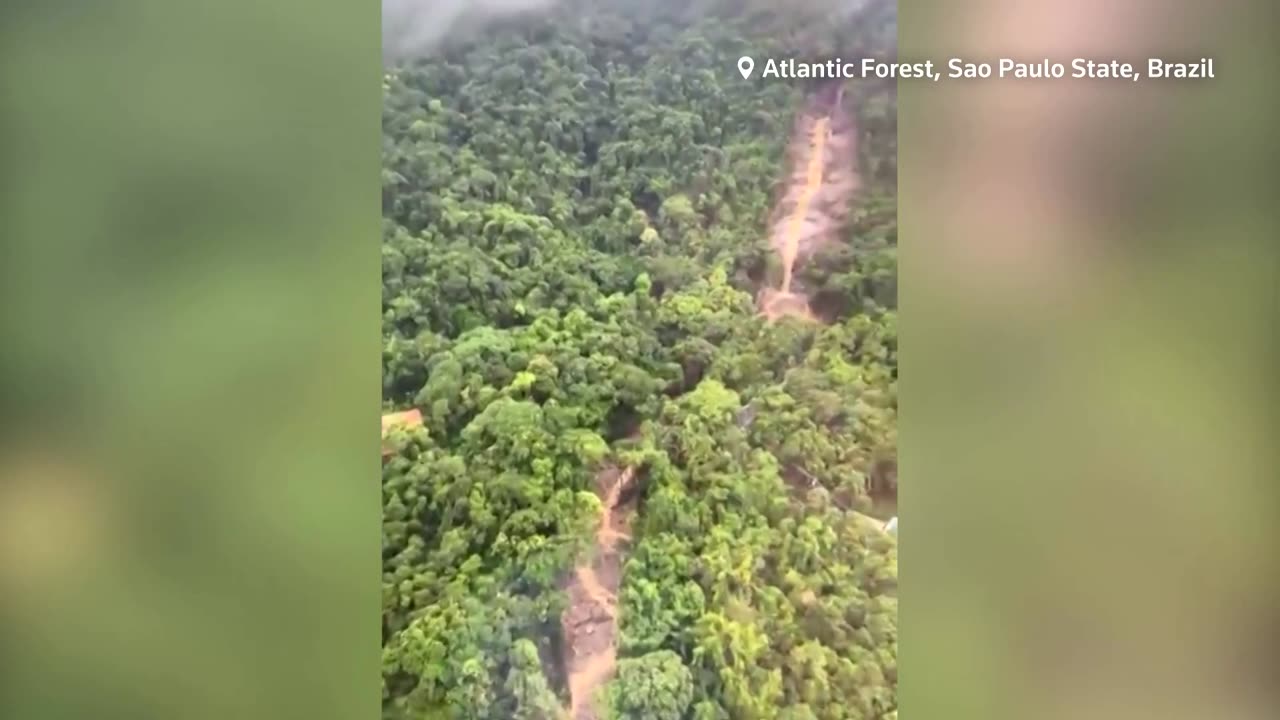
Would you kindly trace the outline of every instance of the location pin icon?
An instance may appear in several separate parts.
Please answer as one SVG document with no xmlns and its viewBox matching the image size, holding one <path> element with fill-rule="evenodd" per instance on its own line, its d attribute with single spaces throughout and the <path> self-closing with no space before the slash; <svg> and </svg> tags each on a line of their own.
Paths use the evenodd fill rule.
<svg viewBox="0 0 1280 720">
<path fill-rule="evenodd" d="M 754 62 L 752 58 L 747 56 L 743 56 L 737 61 L 737 66 L 744 79 L 749 78 L 750 75 L 754 67 Z"/>
</svg>

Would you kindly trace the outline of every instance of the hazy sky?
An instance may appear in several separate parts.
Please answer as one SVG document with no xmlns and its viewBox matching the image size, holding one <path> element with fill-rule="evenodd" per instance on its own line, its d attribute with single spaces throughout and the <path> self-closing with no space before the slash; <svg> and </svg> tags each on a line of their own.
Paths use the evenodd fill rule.
<svg viewBox="0 0 1280 720">
<path fill-rule="evenodd" d="M 556 4 L 561 0 L 382 0 L 383 19 L 382 24 L 383 56 L 386 60 L 429 55 L 439 47 L 442 41 L 452 34 L 474 31 L 486 20 L 527 11 L 541 11 Z M 873 0 L 790 0 L 790 7 L 822 8 L 831 16 L 833 23 L 863 9 Z M 634 0 L 643 3 L 659 0 Z M 682 0 L 674 0 L 678 5 Z"/>
<path fill-rule="evenodd" d="M 384 58 L 399 57 L 430 54 L 448 34 L 462 23 L 469 23 L 528 10 L 539 10 L 553 5 L 558 0 L 382 0 L 383 17 L 382 28 Z"/>
</svg>

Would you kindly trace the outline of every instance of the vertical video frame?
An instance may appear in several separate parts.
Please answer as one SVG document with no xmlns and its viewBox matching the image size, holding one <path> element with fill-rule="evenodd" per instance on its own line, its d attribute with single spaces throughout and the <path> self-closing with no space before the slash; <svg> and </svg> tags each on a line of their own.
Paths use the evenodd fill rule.
<svg viewBox="0 0 1280 720">
<path fill-rule="evenodd" d="M 382 309 L 383 717 L 494 720 L 897 720 L 897 88 L 894 79 L 764 77 L 766 62 L 897 57 L 895 0 L 598 0 L 454 2 L 384 0 Z"/>
</svg>

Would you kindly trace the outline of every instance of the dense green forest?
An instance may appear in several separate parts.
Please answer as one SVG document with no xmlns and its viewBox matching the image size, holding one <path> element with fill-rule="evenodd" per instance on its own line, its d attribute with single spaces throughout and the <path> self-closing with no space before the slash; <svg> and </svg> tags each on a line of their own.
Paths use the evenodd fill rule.
<svg viewBox="0 0 1280 720">
<path fill-rule="evenodd" d="M 879 514 L 871 493 L 896 484 L 896 112 L 892 85 L 850 81 L 842 101 L 859 118 L 861 190 L 841 238 L 797 271 L 823 322 L 760 318 L 754 295 L 778 271 L 764 232 L 784 178 L 794 118 L 817 88 L 798 81 L 744 81 L 733 68 L 739 55 L 810 57 L 894 52 L 895 12 L 891 3 L 855 3 L 857 12 L 835 12 L 823 2 L 761 10 L 765 2 L 571 2 L 455 39 L 425 57 L 389 63 L 384 80 L 383 193 L 384 408 L 422 410 L 425 428 L 394 432 L 383 468 L 383 708 L 388 719 L 547 720 L 564 717 L 566 697 L 560 618 L 566 607 L 565 578 L 590 545 L 602 505 L 592 481 L 603 466 L 635 466 L 637 509 L 618 591 L 617 673 L 600 695 L 601 716 L 630 720 L 819 720 L 897 718 L 897 543 L 864 514 Z"/>
</svg>

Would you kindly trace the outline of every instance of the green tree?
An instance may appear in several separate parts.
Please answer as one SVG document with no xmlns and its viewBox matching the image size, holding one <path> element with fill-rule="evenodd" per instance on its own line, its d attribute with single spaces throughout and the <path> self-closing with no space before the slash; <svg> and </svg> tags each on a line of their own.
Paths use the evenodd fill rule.
<svg viewBox="0 0 1280 720">
<path fill-rule="evenodd" d="M 608 693 L 608 709 L 610 717 L 616 720 L 681 720 L 691 704 L 693 697 L 693 683 L 692 674 L 675 653 L 670 651 L 658 651 L 635 658 L 622 659 L 618 664 L 617 676 L 610 685 Z"/>
<path fill-rule="evenodd" d="M 513 645 L 510 660 L 511 666 L 505 686 L 506 690 L 513 696 L 515 704 L 513 720 L 563 720 L 563 713 L 558 700 L 549 687 L 543 674 L 536 646 L 527 639 L 520 639 Z"/>
</svg>

